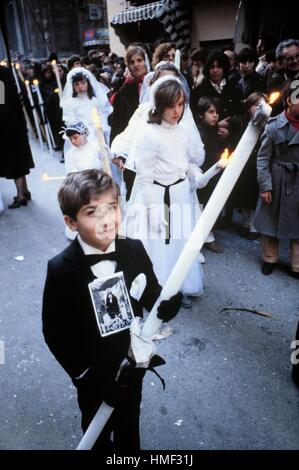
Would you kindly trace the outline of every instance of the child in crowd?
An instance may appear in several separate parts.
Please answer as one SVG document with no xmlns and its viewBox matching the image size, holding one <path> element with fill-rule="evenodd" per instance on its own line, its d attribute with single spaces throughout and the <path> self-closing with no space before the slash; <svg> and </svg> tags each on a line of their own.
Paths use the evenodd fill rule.
<svg viewBox="0 0 299 470">
<path fill-rule="evenodd" d="M 184 114 L 185 102 L 185 96 L 182 84 L 177 77 L 167 75 L 158 79 L 152 86 L 151 93 L 151 106 L 148 115 L 148 121 L 143 123 L 133 141 L 130 156 L 136 167 L 136 177 L 127 209 L 127 233 L 134 238 L 141 238 L 151 259 L 160 284 L 164 285 L 194 226 L 198 204 L 195 191 L 192 192 L 187 174 L 190 165 L 195 166 L 200 174 L 199 167 L 188 162 L 196 161 L 197 155 L 191 155 L 201 150 L 190 144 L 187 132 L 180 122 Z M 201 295 L 203 288 L 202 272 L 198 259 L 191 268 L 182 288 L 185 295 L 183 306 L 191 309 L 192 303 L 189 296 Z"/>
<path fill-rule="evenodd" d="M 120 223 L 120 212 L 118 203 L 119 189 L 110 176 L 95 169 L 69 174 L 63 183 L 58 194 L 59 203 L 66 223 L 70 229 L 78 231 L 79 235 L 65 250 L 49 261 L 43 300 L 43 331 L 47 345 L 58 361 L 70 376 L 78 391 L 78 401 L 82 414 L 82 427 L 85 432 L 103 400 L 115 409 L 93 448 L 108 452 L 115 450 L 121 451 L 138 450 L 140 446 L 139 437 L 139 419 L 143 377 L 146 369 L 137 368 L 132 371 L 131 379 L 123 389 L 115 380 L 121 363 L 126 358 L 130 342 L 130 335 L 128 329 L 106 336 L 101 336 L 98 327 L 88 284 L 98 277 L 111 275 L 122 270 L 127 289 L 130 294 L 130 301 L 135 315 L 142 316 L 143 308 L 150 311 L 158 298 L 161 291 L 150 260 L 140 240 L 119 238 L 117 234 Z M 180 309 L 181 294 L 177 294 L 167 301 L 163 301 L 158 309 L 158 317 L 164 321 L 169 321 Z M 135 279 L 142 274 L 147 279 L 144 288 L 135 298 L 130 290 Z M 114 436 L 114 442 L 110 442 L 112 431 Z"/>
<path fill-rule="evenodd" d="M 100 153 L 98 150 L 97 142 L 88 140 L 88 136 L 89 132 L 87 126 L 82 122 L 76 122 L 76 123 L 68 125 L 65 130 L 65 134 L 69 139 L 71 143 L 71 148 L 65 153 L 65 164 L 67 173 L 88 169 L 102 169 L 102 161 Z"/>
<path fill-rule="evenodd" d="M 93 119 L 93 113 L 95 108 L 100 118 L 102 125 L 106 143 L 109 143 L 110 135 L 110 127 L 108 124 L 108 116 L 112 113 L 112 108 L 108 100 L 107 94 L 109 90 L 103 84 L 99 83 L 90 71 L 82 67 L 78 67 L 71 70 L 67 76 L 67 81 L 62 95 L 61 106 L 63 109 L 63 119 L 66 125 L 80 121 L 86 125 L 89 131 L 90 139 L 97 140 L 95 123 Z"/>
<path fill-rule="evenodd" d="M 219 110 L 217 98 L 205 97 L 200 97 L 197 108 L 197 125 L 203 142 L 205 147 L 205 160 L 202 166 L 203 173 L 206 171 L 212 166 L 219 161 L 225 147 L 225 141 L 218 127 L 219 117 Z M 221 175 L 221 172 L 218 175 L 211 179 L 207 185 L 198 191 L 199 202 L 206 205 L 218 182 Z M 218 254 L 224 251 L 220 244 L 216 243 L 214 236 L 211 232 L 205 246 L 205 247 Z"/>
</svg>

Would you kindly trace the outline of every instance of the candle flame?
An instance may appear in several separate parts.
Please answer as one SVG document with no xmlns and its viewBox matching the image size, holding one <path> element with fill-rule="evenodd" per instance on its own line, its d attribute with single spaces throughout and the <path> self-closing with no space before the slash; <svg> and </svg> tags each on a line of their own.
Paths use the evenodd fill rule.
<svg viewBox="0 0 299 470">
<path fill-rule="evenodd" d="M 222 153 L 220 158 L 223 159 L 224 159 L 228 160 L 230 156 L 229 149 L 227 148 L 225 148 L 223 152 L 224 153 Z"/>
<path fill-rule="evenodd" d="M 20 67 L 19 63 L 18 62 L 17 64 L 16 62 L 15 67 L 18 71 Z"/>
<path fill-rule="evenodd" d="M 49 176 L 46 172 L 44 173 L 43 174 L 43 178 L 42 176 L 43 181 L 58 180 L 62 180 L 66 177 L 62 176 Z"/>
<path fill-rule="evenodd" d="M 52 66 L 55 66 L 57 62 L 55 61 L 57 60 L 52 60 L 51 63 Z"/>
<path fill-rule="evenodd" d="M 57 93 L 59 93 L 60 89 L 59 91 L 59 88 L 55 88 L 54 92 Z"/>
<path fill-rule="evenodd" d="M 269 99 L 268 98 L 268 103 L 271 105 L 279 98 L 280 94 L 281 93 L 277 91 L 272 93 L 271 92 Z"/>
<path fill-rule="evenodd" d="M 28 86 L 29 84 L 29 80 L 25 80 L 25 85 Z"/>
<path fill-rule="evenodd" d="M 34 79 L 33 82 L 33 83 L 36 87 L 39 83 L 37 79 Z"/>
</svg>

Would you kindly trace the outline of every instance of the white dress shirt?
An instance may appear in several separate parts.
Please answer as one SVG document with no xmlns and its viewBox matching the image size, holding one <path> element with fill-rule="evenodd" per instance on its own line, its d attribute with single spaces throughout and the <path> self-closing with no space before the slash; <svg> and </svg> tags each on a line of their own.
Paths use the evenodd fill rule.
<svg viewBox="0 0 299 470">
<path fill-rule="evenodd" d="M 117 263 L 115 261 L 105 260 L 97 263 L 90 267 L 93 273 L 97 278 L 116 273 L 115 272 L 116 266 Z M 110 244 L 106 251 L 103 251 L 97 248 L 91 246 L 85 243 L 82 239 L 80 235 L 78 237 L 78 241 L 85 255 L 104 254 L 111 253 L 115 251 L 115 240 Z"/>
</svg>

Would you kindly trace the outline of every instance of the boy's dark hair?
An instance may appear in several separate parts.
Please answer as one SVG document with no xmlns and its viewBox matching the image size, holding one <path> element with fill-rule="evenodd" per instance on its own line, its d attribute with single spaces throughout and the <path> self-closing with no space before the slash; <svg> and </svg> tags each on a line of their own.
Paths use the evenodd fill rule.
<svg viewBox="0 0 299 470">
<path fill-rule="evenodd" d="M 155 96 L 155 109 L 150 110 L 148 116 L 148 123 L 161 124 L 163 114 L 166 108 L 173 106 L 179 99 L 182 92 L 186 102 L 186 98 L 182 84 L 175 80 L 171 80 L 167 80 L 160 85 L 156 91 Z M 183 118 L 183 112 L 182 115 L 179 121 Z"/>
<path fill-rule="evenodd" d="M 67 61 L 67 65 L 69 70 L 71 70 L 75 62 L 80 61 L 81 63 L 81 59 L 80 57 L 76 55 L 73 55 L 69 57 Z"/>
<path fill-rule="evenodd" d="M 237 58 L 238 63 L 246 63 L 247 61 L 252 62 L 254 62 L 256 65 L 258 62 L 258 58 L 257 54 L 253 49 L 247 48 L 243 48 L 238 55 Z"/>
<path fill-rule="evenodd" d="M 226 79 L 230 68 L 230 64 L 229 59 L 226 54 L 220 51 L 212 51 L 208 56 L 206 63 L 204 67 L 203 73 L 205 77 L 209 78 L 209 71 L 212 67 L 215 61 L 216 61 L 221 68 L 223 68 L 223 75 Z"/>
<path fill-rule="evenodd" d="M 79 72 L 72 77 L 72 84 L 73 84 L 80 81 L 86 80 L 88 85 L 87 94 L 89 98 L 90 99 L 91 99 L 96 96 L 95 95 L 93 91 L 93 89 L 87 76 L 80 72 Z M 74 86 L 73 88 L 73 92 L 72 94 L 73 98 L 77 97 L 78 93 L 74 90 Z"/>
<path fill-rule="evenodd" d="M 200 118 L 203 117 L 204 113 L 208 111 L 211 106 L 214 106 L 218 114 L 219 114 L 219 110 L 220 106 L 219 99 L 210 97 L 204 96 L 199 99 L 197 107 L 197 112 Z"/>
<path fill-rule="evenodd" d="M 105 193 L 112 189 L 115 193 L 116 197 L 118 197 L 120 193 L 118 185 L 116 184 L 108 174 L 96 169 L 89 170 L 85 170 L 68 174 L 58 192 L 58 199 L 61 211 L 62 211 L 63 215 L 67 215 L 74 220 L 76 220 L 77 215 L 82 206 L 89 204 L 90 200 L 95 197 Z"/>
</svg>

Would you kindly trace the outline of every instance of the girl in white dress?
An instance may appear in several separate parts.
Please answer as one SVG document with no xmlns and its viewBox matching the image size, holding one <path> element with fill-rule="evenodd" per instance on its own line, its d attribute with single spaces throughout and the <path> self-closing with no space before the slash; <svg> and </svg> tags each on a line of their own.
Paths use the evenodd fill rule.
<svg viewBox="0 0 299 470">
<path fill-rule="evenodd" d="M 82 67 L 78 67 L 71 70 L 67 76 L 67 81 L 62 95 L 61 106 L 63 109 L 63 119 L 66 125 L 76 122 L 81 121 L 87 126 L 91 140 L 97 140 L 96 129 L 93 119 L 93 108 L 96 108 L 101 120 L 106 143 L 109 143 L 110 133 L 110 127 L 107 120 L 112 111 L 107 95 L 108 89 L 104 84 L 98 82 L 91 72 Z"/>
<path fill-rule="evenodd" d="M 185 97 L 182 85 L 178 78 L 166 76 L 158 79 L 152 87 L 152 107 L 148 114 L 148 121 L 144 122 L 134 139 L 130 152 L 130 157 L 135 162 L 136 170 L 136 177 L 131 196 L 127 208 L 126 225 L 125 229 L 128 236 L 141 239 L 153 263 L 154 269 L 160 284 L 164 285 L 168 277 L 195 225 L 198 202 L 196 200 L 195 192 L 191 191 L 190 182 L 186 173 L 198 167 L 190 162 L 197 159 L 197 155 L 192 155 L 196 150 L 193 145 L 189 144 L 188 134 L 180 122 L 184 114 L 185 102 Z M 183 285 L 182 290 L 184 294 L 194 296 L 203 293 L 203 277 L 199 259 L 193 265 Z"/>
</svg>

